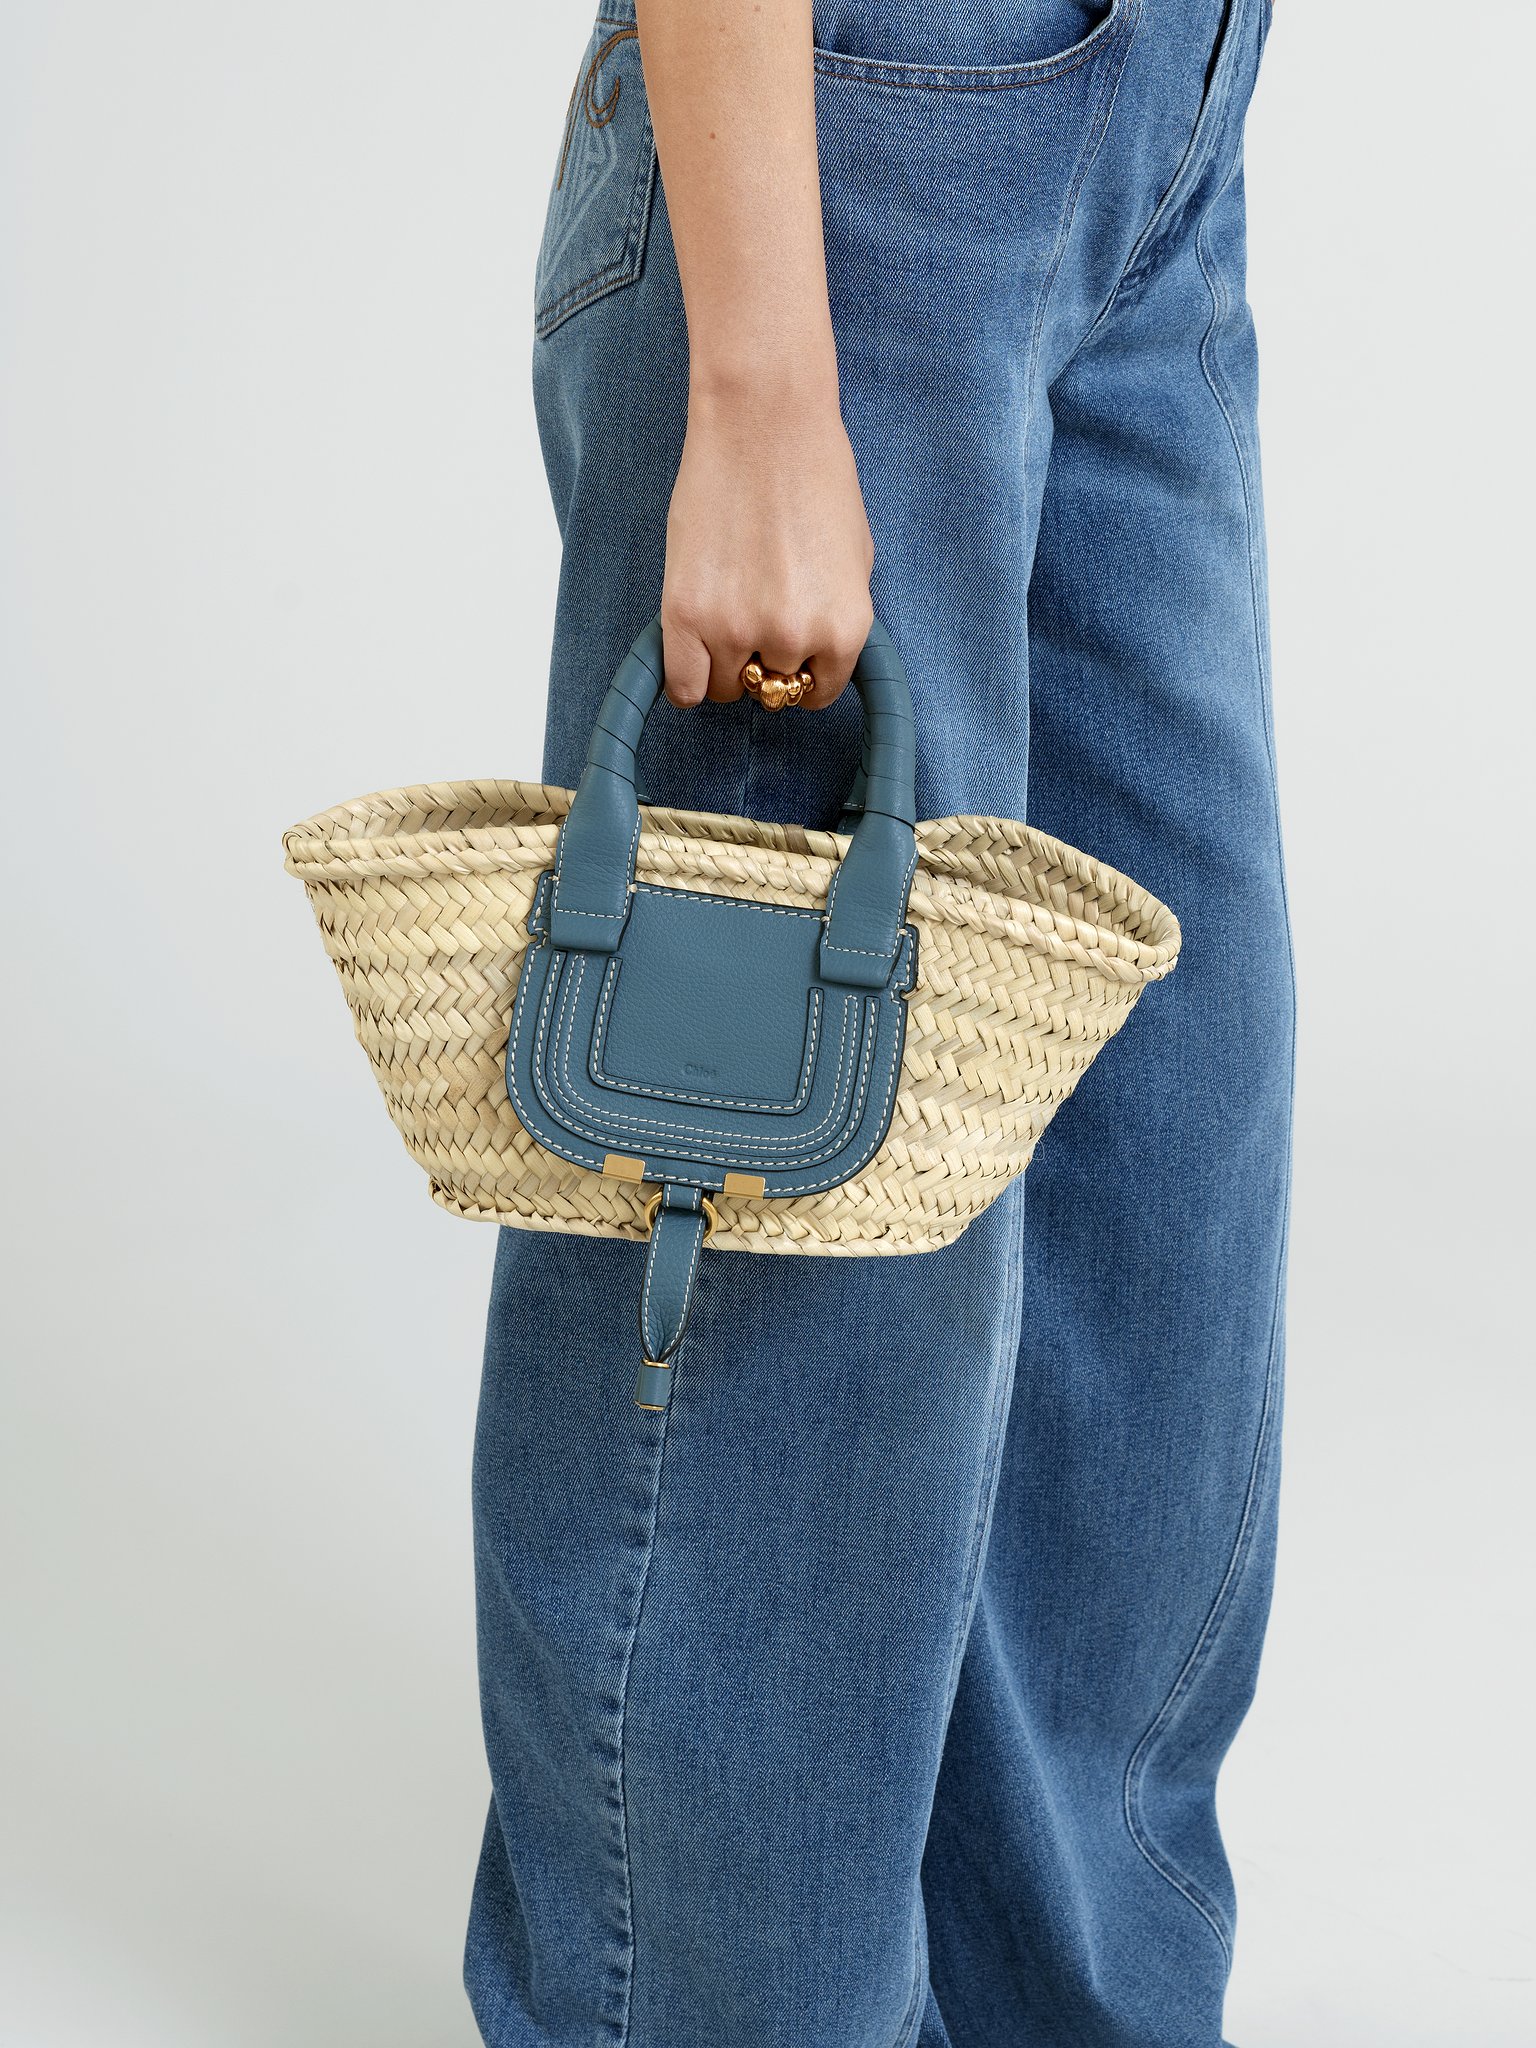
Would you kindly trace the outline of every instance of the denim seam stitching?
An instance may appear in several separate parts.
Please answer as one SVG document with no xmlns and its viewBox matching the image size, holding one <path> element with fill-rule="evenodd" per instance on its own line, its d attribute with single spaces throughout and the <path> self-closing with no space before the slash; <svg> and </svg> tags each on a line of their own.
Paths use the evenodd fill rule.
<svg viewBox="0 0 1536 2048">
<path fill-rule="evenodd" d="M 540 310 L 536 317 L 536 334 L 539 339 L 548 339 L 565 320 L 588 305 L 634 282 L 637 274 L 626 258 L 620 258 L 573 290 L 581 296 L 568 295 Z"/>
<path fill-rule="evenodd" d="M 913 1955 L 913 1988 L 893 2048 L 912 2048 L 922 2021 L 927 1983 L 927 1970 L 919 1922 L 914 1928 Z"/>
<path fill-rule="evenodd" d="M 1155 1844 L 1143 1815 L 1140 1797 L 1142 1783 L 1158 1748 L 1185 1706 L 1219 1639 L 1241 1586 L 1251 1554 L 1256 1502 L 1269 1460 L 1274 1402 L 1287 1201 L 1282 1218 L 1282 1252 L 1273 1308 L 1263 1398 L 1253 1454 L 1237 1530 L 1223 1580 L 1195 1642 L 1161 1708 L 1138 1743 L 1128 1763 L 1123 1788 L 1123 1810 L 1129 1834 L 1141 1855 L 1199 1914 L 1216 1939 L 1229 1966 L 1232 1959 L 1232 1934 L 1219 1907 L 1198 1883 Z"/>
<path fill-rule="evenodd" d="M 1290 1004 L 1292 1080 L 1294 1084 L 1297 1011 L 1294 960 L 1289 909 L 1289 894 L 1279 816 L 1277 760 L 1273 729 L 1271 661 L 1266 608 L 1261 597 L 1257 540 L 1261 517 L 1252 466 L 1233 418 L 1231 389 L 1221 365 L 1218 348 L 1219 330 L 1214 319 L 1201 350 L 1202 370 L 1222 412 L 1232 442 L 1242 488 L 1248 544 L 1249 585 L 1262 701 L 1261 712 L 1271 785 L 1276 853 L 1285 923 Z M 1214 302 L 1219 294 L 1205 239 L 1208 214 L 1196 231 L 1196 254 Z M 1216 198 L 1222 197 L 1243 164 L 1242 134 L 1239 135 L 1232 165 Z M 1223 311 L 1230 309 L 1230 297 L 1222 286 Z"/>
<path fill-rule="evenodd" d="M 1101 76 L 1098 97 L 1094 105 L 1070 187 L 1065 197 L 1055 245 L 1043 280 L 1026 361 L 1022 446 L 1027 454 L 1031 443 L 1037 404 L 1039 355 L 1048 309 L 1063 262 L 1082 188 L 1107 132 L 1132 42 L 1140 25 L 1142 0 L 1127 0 L 1123 18 L 1126 25 L 1119 43 L 1120 62 L 1110 83 Z"/>
<path fill-rule="evenodd" d="M 956 1697 L 980 1581 L 982 1559 L 993 1516 L 997 1479 L 1015 1379 L 1017 1354 L 1022 1318 L 1022 1240 L 1023 1218 L 1021 1214 L 1015 1233 L 1014 1254 L 1009 1262 L 1010 1300 L 1007 1319 L 1010 1341 L 999 1346 L 999 1385 L 993 1408 L 955 1626 L 949 1650 L 943 1723 L 946 1732 Z M 913 1999 L 895 2048 L 911 2048 L 922 2019 L 923 2002 L 920 1996 L 928 1978 L 921 1953 L 921 1920 L 913 1933 L 916 1967 Z"/>
<path fill-rule="evenodd" d="M 1189 144 L 1164 195 L 1153 212 L 1127 260 L 1121 282 L 1132 289 L 1156 255 L 1157 243 L 1172 234 L 1180 211 L 1217 150 L 1223 120 L 1232 96 L 1237 59 L 1242 0 L 1230 1 L 1210 90 L 1197 116 Z"/>
<path fill-rule="evenodd" d="M 997 66 L 931 66 L 886 59 L 847 56 L 818 48 L 813 55 L 816 74 L 905 91 L 963 91 L 1018 90 L 1049 83 L 1112 51 L 1124 35 L 1128 19 L 1139 12 L 1141 0 L 1124 0 L 1121 9 L 1073 50 L 1020 65 Z"/>
<path fill-rule="evenodd" d="M 598 75 L 606 58 L 621 42 L 638 39 L 638 27 L 624 23 L 617 33 L 604 39 L 578 76 L 570 101 L 555 187 L 557 192 L 563 187 L 570 149 L 575 133 L 575 120 L 578 107 L 593 129 L 608 125 L 616 116 L 622 92 L 622 79 L 616 80 L 612 92 L 595 113 L 593 96 Z"/>
<path fill-rule="evenodd" d="M 627 1808 L 627 1730 L 632 1662 L 641 1624 L 656 1543 L 671 1410 L 670 1402 L 661 1415 L 650 1485 L 649 1516 L 641 1574 L 621 1667 L 616 1790 L 624 1884 L 624 1912 L 626 1947 L 623 2006 L 618 2031 L 618 2048 L 627 2048 L 630 2038 L 636 1953 L 634 1918 L 634 1891 Z"/>
<path fill-rule="evenodd" d="M 1235 59 L 1236 10 L 1242 0 L 1234 0 L 1222 25 L 1222 47 L 1216 54 L 1210 89 L 1197 112 L 1190 136 L 1167 187 L 1133 243 L 1120 274 L 1078 347 L 1085 346 L 1102 326 L 1124 291 L 1130 290 L 1147 269 L 1147 260 L 1159 235 L 1166 229 L 1174 206 L 1181 203 L 1209 159 L 1211 136 L 1229 97 L 1229 83 Z"/>
<path fill-rule="evenodd" d="M 1256 1502 L 1270 1456 L 1289 1211 L 1289 1189 L 1287 1176 L 1263 1396 L 1249 1478 L 1226 1571 L 1198 1635 L 1163 1704 L 1131 1754 L 1125 1774 L 1122 1800 L 1128 1831 L 1144 1859 L 1193 1906 L 1213 1932 L 1229 1965 L 1232 1957 L 1232 1934 L 1220 1909 L 1199 1884 L 1155 1845 L 1141 1808 L 1140 1790 L 1153 1756 L 1189 1698 L 1218 1641 L 1242 1583 L 1251 1554 Z M 1200 349 L 1201 369 L 1231 438 L 1242 489 L 1249 542 L 1250 593 L 1254 609 L 1255 655 L 1262 683 L 1265 661 L 1253 562 L 1254 498 L 1250 470 L 1214 354 L 1214 344 L 1231 306 L 1230 294 L 1213 269 L 1205 237 L 1211 216 L 1229 189 L 1243 160 L 1239 137 L 1230 167 L 1208 206 L 1194 237 L 1195 252 L 1212 301 L 1211 319 Z M 1269 747 L 1271 779 L 1274 784 L 1273 746 Z M 1294 1029 L 1291 1054 L 1294 1073 Z"/>
<path fill-rule="evenodd" d="M 1022 1213 L 1016 1224 L 1012 1258 L 1009 1262 L 1010 1297 L 1006 1325 L 1010 1335 L 1008 1343 L 999 1347 L 1001 1384 L 994 1404 L 965 1573 L 962 1582 L 962 1596 L 950 1649 L 945 1715 L 946 1728 L 958 1687 L 980 1576 L 980 1567 L 995 1504 L 995 1485 L 1011 1402 L 1022 1323 L 1023 1279 L 1023 1233 L 1026 1219 Z M 1006 1362 L 1015 1361 L 1012 1370 Z"/>
</svg>

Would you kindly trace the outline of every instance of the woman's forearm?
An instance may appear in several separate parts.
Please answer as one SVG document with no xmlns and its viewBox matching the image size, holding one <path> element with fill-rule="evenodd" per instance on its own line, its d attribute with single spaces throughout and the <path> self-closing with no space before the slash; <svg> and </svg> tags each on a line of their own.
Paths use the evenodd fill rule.
<svg viewBox="0 0 1536 2048">
<path fill-rule="evenodd" d="M 778 670 L 809 664 L 816 678 L 813 709 L 832 701 L 846 683 L 869 625 L 872 546 L 852 453 L 839 410 L 836 352 L 828 295 L 816 143 L 811 0 L 638 0 L 641 56 L 686 309 L 690 365 L 687 435 L 669 514 L 662 616 L 667 695 L 678 705 L 738 697 L 742 666 L 754 654 Z"/>
<path fill-rule="evenodd" d="M 694 391 L 750 392 L 793 382 L 835 398 L 835 356 L 827 291 L 815 130 L 811 0 L 640 0 L 637 10 L 646 83 L 687 312 Z"/>
</svg>

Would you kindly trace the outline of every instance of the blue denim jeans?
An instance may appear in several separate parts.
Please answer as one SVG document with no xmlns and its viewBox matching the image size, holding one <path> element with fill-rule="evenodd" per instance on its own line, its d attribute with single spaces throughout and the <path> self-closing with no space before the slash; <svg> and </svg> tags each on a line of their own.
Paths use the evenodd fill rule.
<svg viewBox="0 0 1536 2048">
<path fill-rule="evenodd" d="M 947 1250 L 896 1260 L 708 1255 L 667 1413 L 632 1405 L 639 1245 L 503 1230 L 497 1248 L 474 1482 L 484 1720 L 495 1791 L 467 1940 L 467 1983 L 485 2042 L 504 2048 L 1218 2048 L 1235 1904 L 1213 1805 L 1217 1769 L 1249 1701 L 1270 1597 L 1294 1008 L 1272 754 L 1253 337 L 1244 292 L 1243 120 L 1268 25 L 1267 0 L 822 0 L 817 85 L 827 245 L 845 410 L 877 547 L 874 597 L 915 683 L 919 812 L 1021 815 L 1134 875 L 1179 912 L 1185 951 L 1050 1130 L 1028 1175 Z M 535 380 L 543 446 L 564 542 L 544 773 L 572 785 L 601 691 L 661 592 L 665 518 L 686 419 L 685 319 L 628 0 L 605 0 L 572 96 L 538 275 Z M 653 801 L 831 825 L 858 760 L 853 693 L 822 714 L 766 717 L 748 702 L 652 717 L 641 789 Z M 737 146 L 772 147 L 772 109 L 742 104 Z"/>
</svg>

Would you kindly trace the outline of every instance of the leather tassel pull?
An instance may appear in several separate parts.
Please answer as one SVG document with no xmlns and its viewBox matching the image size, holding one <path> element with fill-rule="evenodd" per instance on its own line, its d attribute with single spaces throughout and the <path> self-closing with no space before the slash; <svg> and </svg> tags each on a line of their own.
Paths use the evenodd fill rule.
<svg viewBox="0 0 1536 2048">
<path fill-rule="evenodd" d="M 635 1389 L 635 1404 L 650 1411 L 665 1410 L 670 1394 L 673 1365 L 684 1334 L 700 1254 L 714 1224 L 714 1207 L 699 1189 L 666 1183 L 651 1203 L 651 1226 L 639 1306 L 642 1358 Z"/>
</svg>

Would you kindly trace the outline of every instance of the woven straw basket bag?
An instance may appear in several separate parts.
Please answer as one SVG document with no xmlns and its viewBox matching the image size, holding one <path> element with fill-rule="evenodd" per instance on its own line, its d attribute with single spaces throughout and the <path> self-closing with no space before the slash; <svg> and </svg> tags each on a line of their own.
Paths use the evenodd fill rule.
<svg viewBox="0 0 1536 2048">
<path fill-rule="evenodd" d="M 661 1369 L 677 1345 L 700 1242 L 725 1250 L 850 1255 L 912 1254 L 947 1245 L 1025 1169 L 1041 1133 L 1148 984 L 1174 969 L 1180 936 L 1173 913 L 1127 877 L 1016 821 L 963 815 L 913 824 L 911 704 L 895 649 L 877 626 L 856 673 L 866 722 L 865 762 L 844 820 L 851 834 L 637 804 L 633 750 L 661 682 L 659 626 L 653 621 L 622 666 L 600 716 L 580 793 L 519 781 L 422 785 L 364 797 L 295 825 L 284 837 L 287 870 L 303 882 L 392 1118 L 446 1210 L 521 1227 L 650 1240 L 660 1295 L 670 1257 L 686 1261 L 671 1315 L 641 1316 L 646 1361 Z M 682 1226 L 675 1255 L 659 1250 L 658 1213 Z"/>
</svg>

